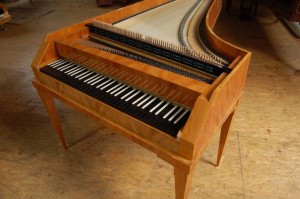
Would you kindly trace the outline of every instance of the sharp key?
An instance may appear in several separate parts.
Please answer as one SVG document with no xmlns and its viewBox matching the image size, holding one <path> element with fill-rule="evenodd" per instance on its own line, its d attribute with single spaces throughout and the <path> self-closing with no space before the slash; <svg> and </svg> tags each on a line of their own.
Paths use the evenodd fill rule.
<svg viewBox="0 0 300 199">
<path fill-rule="evenodd" d="M 153 101 L 157 99 L 157 97 L 154 97 L 154 98 L 144 105 L 142 108 L 143 109 L 147 108 Z"/>
<path fill-rule="evenodd" d="M 168 114 L 167 112 L 163 117 L 163 119 L 165 119 L 179 106 L 174 106 L 169 112 L 168 110 Z"/>
<path fill-rule="evenodd" d="M 106 92 L 111 94 L 113 94 L 109 92 L 114 91 L 114 89 L 115 89 L 121 85 L 122 85 L 122 83 L 118 83 L 118 84 L 107 90 Z"/>
<path fill-rule="evenodd" d="M 128 98 L 124 101 L 128 101 L 134 97 L 142 91 L 138 90 L 136 91 L 138 92 L 136 92 Z"/>
<path fill-rule="evenodd" d="M 53 62 L 48 64 L 51 68 L 52 67 L 56 65 L 61 63 L 65 63 L 66 61 L 67 60 L 60 59 L 58 60 L 57 60 Z"/>
<path fill-rule="evenodd" d="M 169 118 L 169 121 L 172 121 L 180 112 L 183 108 L 181 107 L 178 111 L 177 110 L 173 116 Z"/>
<path fill-rule="evenodd" d="M 174 122 L 174 124 L 177 124 L 188 112 L 188 110 L 185 110 Z"/>
<path fill-rule="evenodd" d="M 146 102 L 151 98 L 154 96 L 149 95 L 149 96 L 137 105 L 139 107 Z"/>
<path fill-rule="evenodd" d="M 129 88 L 131 87 L 129 86 L 126 87 L 122 89 L 122 90 L 118 92 L 114 95 L 115 97 L 119 95 L 125 91 Z"/>
<path fill-rule="evenodd" d="M 133 105 L 137 103 L 141 100 L 146 96 L 149 95 L 145 93 L 145 94 L 140 97 L 137 99 L 132 103 Z"/>
<path fill-rule="evenodd" d="M 156 112 L 155 115 L 157 115 L 167 107 L 170 103 L 168 102 Z"/>
<path fill-rule="evenodd" d="M 148 112 L 154 112 L 152 111 L 156 110 L 156 108 L 158 108 L 164 101 L 163 99 L 162 101 L 158 103 L 155 107 L 154 107 Z"/>
<path fill-rule="evenodd" d="M 137 90 L 135 89 L 132 90 L 120 98 L 123 99 L 124 99 L 129 95 L 135 91 Z"/>
<path fill-rule="evenodd" d="M 112 95 L 119 91 L 120 89 L 124 88 L 126 85 L 125 84 L 122 84 L 123 85 L 117 88 L 117 89 L 110 93 Z M 121 84 L 121 83 L 120 83 Z M 116 96 L 116 95 L 115 96 Z"/>
</svg>

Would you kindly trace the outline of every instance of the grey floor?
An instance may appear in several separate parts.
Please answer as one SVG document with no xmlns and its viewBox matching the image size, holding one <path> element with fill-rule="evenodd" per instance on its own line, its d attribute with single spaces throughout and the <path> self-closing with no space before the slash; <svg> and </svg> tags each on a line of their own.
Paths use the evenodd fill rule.
<svg viewBox="0 0 300 199">
<path fill-rule="evenodd" d="M 116 3 L 113 7 L 97 8 L 95 1 L 77 0 L 63 0 L 59 1 L 43 0 L 35 0 L 32 5 L 38 7 L 53 7 L 54 11 L 46 15 L 20 25 L 6 24 L 6 31 L 0 31 L 0 199 L 30 198 L 34 199 L 47 198 L 77 199 L 86 198 L 99 198 L 103 199 L 114 198 L 174 198 L 174 181 L 172 167 L 141 147 L 105 128 L 98 123 L 57 102 L 61 120 L 67 141 L 71 146 L 66 152 L 62 147 L 51 126 L 45 110 L 31 83 L 33 76 L 30 65 L 45 35 L 50 32 L 119 7 L 121 3 Z M 198 165 L 193 179 L 190 198 L 195 199 L 203 198 L 292 199 L 300 198 L 300 77 L 295 75 L 295 69 L 300 68 L 300 40 L 294 37 L 286 28 L 269 10 L 261 7 L 256 18 L 250 21 L 242 22 L 238 19 L 238 6 L 234 6 L 230 16 L 222 13 L 216 27 L 216 33 L 223 38 L 254 53 L 248 75 L 244 94 L 228 140 L 222 166 L 217 170 L 213 165 L 216 158 L 218 138 L 218 133 L 207 149 Z M 14 4 L 20 6 L 29 6 L 28 1 L 22 0 Z"/>
</svg>

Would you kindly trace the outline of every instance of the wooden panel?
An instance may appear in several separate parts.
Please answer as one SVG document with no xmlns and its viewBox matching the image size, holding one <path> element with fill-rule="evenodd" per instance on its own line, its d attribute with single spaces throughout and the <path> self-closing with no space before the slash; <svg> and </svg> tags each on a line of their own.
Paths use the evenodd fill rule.
<svg viewBox="0 0 300 199">
<path fill-rule="evenodd" d="M 63 57 L 68 57 L 68 55 L 73 53 L 77 53 L 94 60 L 98 60 L 100 62 L 105 64 L 109 67 L 116 67 L 120 70 L 127 71 L 132 74 L 134 74 L 138 77 L 140 77 L 146 81 L 152 82 L 152 84 L 156 84 L 162 87 L 168 88 L 169 91 L 176 90 L 178 96 L 174 96 L 174 100 L 178 103 L 183 104 L 189 107 L 193 107 L 196 99 L 199 95 L 210 87 L 210 85 L 202 82 L 198 81 L 164 70 L 123 57 L 116 55 L 111 54 L 103 51 L 85 46 L 79 44 L 71 43 L 67 40 L 58 40 L 60 41 L 55 43 L 58 54 Z M 147 91 L 153 93 L 157 96 L 161 96 L 167 98 L 170 92 L 165 93 L 163 91 L 159 93 L 157 91 L 150 88 L 147 89 L 143 88 Z M 134 85 L 137 87 L 143 89 L 142 85 Z M 180 93 L 184 93 L 184 97 L 182 97 Z"/>
<path fill-rule="evenodd" d="M 230 114 L 234 109 L 238 100 L 241 96 L 244 85 L 248 67 L 250 59 L 250 54 L 241 60 L 235 68 L 217 87 L 213 92 L 211 98 L 205 98 L 205 96 L 200 96 L 197 101 L 190 116 L 190 118 L 187 123 L 183 130 L 181 139 L 184 140 L 181 144 L 180 149 L 180 154 L 189 159 L 193 159 L 197 156 L 202 153 L 202 151 L 214 134 L 215 131 L 223 124 L 225 120 Z"/>
<path fill-rule="evenodd" d="M 175 154 L 178 152 L 178 141 L 174 138 L 169 135 L 158 130 L 140 121 L 105 104 L 71 87 L 48 76 L 41 73 L 39 82 L 57 93 L 70 101 L 79 105 L 89 112 L 93 112 L 93 114 L 106 118 L 115 124 L 118 124 L 129 130 L 133 131 L 134 133 L 143 137 L 150 141 L 151 141 Z"/>
</svg>

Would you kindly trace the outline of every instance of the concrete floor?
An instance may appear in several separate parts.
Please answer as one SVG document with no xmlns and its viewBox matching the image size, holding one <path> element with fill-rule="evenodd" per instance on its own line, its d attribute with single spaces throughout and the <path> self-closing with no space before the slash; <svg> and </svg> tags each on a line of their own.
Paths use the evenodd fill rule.
<svg viewBox="0 0 300 199">
<path fill-rule="evenodd" d="M 0 199 L 30 198 L 35 199 L 45 198 L 78 199 L 87 198 L 116 199 L 139 198 L 174 198 L 174 181 L 172 167 L 138 145 L 106 129 L 96 122 L 68 108 L 60 102 L 57 103 L 66 138 L 71 147 L 65 152 L 51 126 L 45 110 L 31 82 L 33 76 L 30 66 L 34 56 L 45 34 L 55 30 L 116 8 L 120 4 L 107 8 L 96 8 L 95 1 L 77 0 L 64 0 L 58 1 L 33 1 L 34 6 L 53 6 L 56 11 L 22 25 L 7 25 L 7 30 L 0 32 L 0 150 Z M 245 22 L 238 21 L 238 7 L 233 7 L 231 16 L 222 13 L 216 28 L 217 33 L 223 38 L 253 52 L 253 56 L 243 97 L 226 146 L 224 159 L 221 167 L 217 170 L 212 164 L 216 159 L 218 134 L 208 148 L 196 169 L 190 194 L 190 199 L 209 198 L 235 198 L 260 199 L 264 198 L 281 199 L 299 199 L 300 191 L 300 78 L 294 74 L 294 68 L 300 67 L 300 40 L 295 38 L 268 10 L 261 8 L 256 19 Z M 26 0 L 19 2 L 27 4 Z"/>
</svg>

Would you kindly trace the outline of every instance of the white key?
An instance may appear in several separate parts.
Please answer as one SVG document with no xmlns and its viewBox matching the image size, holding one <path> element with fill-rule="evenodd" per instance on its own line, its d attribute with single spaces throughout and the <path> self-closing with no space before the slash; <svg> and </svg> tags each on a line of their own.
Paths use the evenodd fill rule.
<svg viewBox="0 0 300 199">
<path fill-rule="evenodd" d="M 56 67 L 54 67 L 58 70 L 60 70 L 60 69 L 70 65 L 70 63 L 66 63 L 68 64 L 62 64 Z"/>
<path fill-rule="evenodd" d="M 141 100 L 146 96 L 149 94 L 145 94 L 143 95 L 137 99 L 132 103 L 133 105 L 137 103 Z"/>
<path fill-rule="evenodd" d="M 113 81 L 101 88 L 100 90 L 103 90 L 109 86 L 116 82 L 116 80 L 113 80 Z"/>
<path fill-rule="evenodd" d="M 74 66 L 76 64 L 72 64 L 60 70 L 62 72 Z"/>
<path fill-rule="evenodd" d="M 68 75 L 79 68 L 81 67 L 79 66 L 75 66 L 75 67 L 64 72 L 65 73 Z"/>
<path fill-rule="evenodd" d="M 174 106 L 168 113 L 164 115 L 163 119 L 165 119 L 179 106 Z"/>
<path fill-rule="evenodd" d="M 59 60 L 56 60 L 48 64 L 48 65 L 52 65 L 65 60 L 61 59 L 57 59 Z"/>
<path fill-rule="evenodd" d="M 107 80 L 96 87 L 97 88 L 99 88 L 111 81 L 113 80 L 111 79 L 109 79 Z"/>
<path fill-rule="evenodd" d="M 149 95 L 149 96 L 137 105 L 139 107 L 147 101 L 152 97 L 154 96 Z"/>
<path fill-rule="evenodd" d="M 130 100 L 142 91 L 139 90 L 131 96 L 124 101 L 129 101 Z"/>
<path fill-rule="evenodd" d="M 133 89 L 133 90 L 129 92 L 120 98 L 122 99 L 126 98 L 126 97 L 135 91 L 137 90 L 135 89 Z"/>
<path fill-rule="evenodd" d="M 178 111 L 177 110 L 173 116 L 169 118 L 169 121 L 172 121 L 180 112 L 183 108 L 181 107 Z"/>
<path fill-rule="evenodd" d="M 61 65 L 55 69 L 59 70 L 66 67 L 70 65 L 73 65 L 73 63 L 63 63 L 65 64 Z"/>
<path fill-rule="evenodd" d="M 123 84 L 121 84 L 123 85 L 117 88 L 117 89 L 110 93 L 112 95 L 117 92 L 121 89 L 125 87 L 127 85 Z"/>
<path fill-rule="evenodd" d="M 85 80 L 84 81 L 84 82 L 89 83 L 89 81 L 91 81 L 97 77 L 98 76 L 100 75 L 97 74 Z"/>
<path fill-rule="evenodd" d="M 114 95 L 115 97 L 119 95 L 129 88 L 131 87 L 129 86 L 127 86 L 127 87 L 123 89 Z M 123 98 L 122 97 L 122 99 L 123 99 Z"/>
<path fill-rule="evenodd" d="M 95 81 L 89 85 L 93 85 L 92 86 L 96 84 L 106 78 L 107 77 L 102 77 L 102 78 L 96 81 Z M 100 78 L 100 77 L 99 76 L 99 78 Z M 97 77 L 97 79 L 98 79 L 98 78 Z"/>
<path fill-rule="evenodd" d="M 149 112 L 152 112 L 161 105 L 164 101 L 163 99 L 162 101 L 157 104 L 156 106 L 152 108 Z"/>
<path fill-rule="evenodd" d="M 110 93 L 110 92 L 115 90 L 115 89 L 121 85 L 123 84 L 121 83 L 119 83 L 105 92 L 109 93 Z"/>
<path fill-rule="evenodd" d="M 188 112 L 188 110 L 184 110 L 186 111 L 182 113 L 174 122 L 174 124 L 178 123 Z"/>
<path fill-rule="evenodd" d="M 79 80 L 81 80 L 85 78 L 95 72 L 91 71 L 89 73 L 79 78 Z"/>
<path fill-rule="evenodd" d="M 90 72 L 92 72 L 88 70 L 86 71 L 85 72 L 80 74 L 74 77 L 77 78 L 78 78 Z"/>
<path fill-rule="evenodd" d="M 155 113 L 155 115 L 157 115 L 166 108 L 169 104 L 169 102 L 166 103 L 166 104 Z"/>
<path fill-rule="evenodd" d="M 77 71 L 75 71 L 71 74 L 69 75 L 72 76 L 73 76 L 85 70 L 85 68 L 83 68 Z"/>
<path fill-rule="evenodd" d="M 85 83 L 89 84 L 92 83 L 102 77 L 104 76 L 98 74 L 90 78 L 90 80 L 86 80 L 88 81 Z"/>
<path fill-rule="evenodd" d="M 50 65 L 49 63 L 50 67 L 55 68 L 62 65 L 63 64 L 67 63 L 67 61 L 65 60 L 63 60 L 57 63 L 52 64 Z"/>
<path fill-rule="evenodd" d="M 57 68 L 64 65 L 68 63 L 67 60 L 66 62 L 62 62 L 57 64 L 53 66 L 50 67 L 54 68 Z"/>
<path fill-rule="evenodd" d="M 51 66 L 54 66 L 62 62 L 66 62 L 66 61 L 62 59 L 58 59 L 60 60 L 57 60 L 47 65 Z"/>
<path fill-rule="evenodd" d="M 155 97 L 147 103 L 141 108 L 144 109 L 148 106 L 156 99 L 158 98 L 156 97 Z"/>
<path fill-rule="evenodd" d="M 67 75 L 71 75 L 70 76 L 76 72 L 80 70 L 83 70 L 83 68 L 79 66 L 77 67 L 73 70 L 72 71 L 67 73 Z"/>
</svg>

